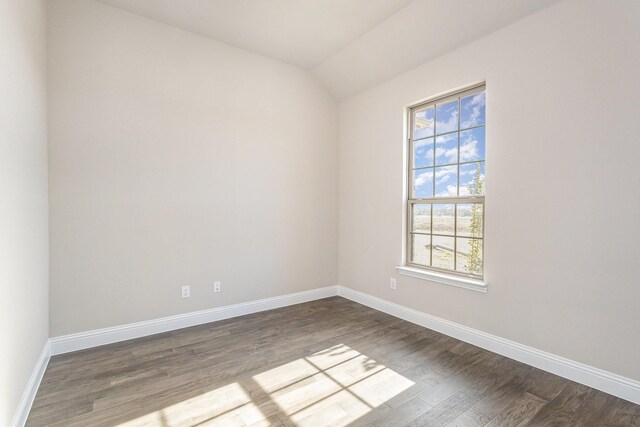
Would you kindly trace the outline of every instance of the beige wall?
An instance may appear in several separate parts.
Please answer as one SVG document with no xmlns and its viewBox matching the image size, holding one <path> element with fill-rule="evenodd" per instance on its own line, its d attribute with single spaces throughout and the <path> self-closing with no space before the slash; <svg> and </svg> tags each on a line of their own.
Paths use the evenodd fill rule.
<svg viewBox="0 0 640 427">
<path fill-rule="evenodd" d="M 47 187 L 47 143 L 45 25 L 44 2 L 38 0 L 0 1 L 0 284 L 3 292 L 0 301 L 0 342 L 2 346 L 0 353 L 0 425 L 8 426 L 31 374 L 48 338 L 48 210 Z"/>
<path fill-rule="evenodd" d="M 639 199 L 632 196 L 640 181 L 635 124 L 639 111 L 640 88 L 634 83 L 640 66 L 638 1 L 567 0 L 340 104 L 338 150 L 336 106 L 323 88 L 301 70 L 91 1 L 59 0 L 50 3 L 50 46 L 51 336 L 57 336 L 325 286 L 336 282 L 336 246 L 338 250 L 337 282 L 391 301 L 629 377 L 640 379 L 640 321 L 638 314 L 640 264 L 635 261 Z M 488 81 L 486 264 L 489 292 L 484 294 L 400 276 L 396 292 L 387 287 L 401 259 L 404 107 L 430 96 L 479 80 Z M 186 283 L 192 286 L 192 298 L 179 299 L 179 288 Z M 212 294 L 212 281 L 223 280 L 223 293 Z"/>
<path fill-rule="evenodd" d="M 58 0 L 50 4 L 49 35 L 51 246 L 51 337 L 139 321 L 332 285 L 336 284 L 337 212 L 337 106 L 322 86 L 302 70 L 95 2 L 84 0 Z M 180 286 L 190 284 L 192 297 L 180 299 Z M 213 280 L 223 281 L 223 292 L 213 294 Z"/>
<path fill-rule="evenodd" d="M 596 0 L 569 0 L 549 8 L 340 104 L 339 185 L 339 283 L 363 292 L 584 363 L 640 380 L 640 264 L 638 260 L 640 200 L 637 196 L 640 180 L 640 151 L 637 124 L 640 113 L 640 86 L 637 81 L 640 68 L 640 2 L 629 0 L 607 2 Z M 395 267 L 401 263 L 403 171 L 403 114 L 406 106 L 439 93 L 486 78 L 487 86 L 486 276 L 490 285 L 487 295 L 399 275 L 396 292 L 389 289 L 389 277 L 396 277 Z"/>
</svg>

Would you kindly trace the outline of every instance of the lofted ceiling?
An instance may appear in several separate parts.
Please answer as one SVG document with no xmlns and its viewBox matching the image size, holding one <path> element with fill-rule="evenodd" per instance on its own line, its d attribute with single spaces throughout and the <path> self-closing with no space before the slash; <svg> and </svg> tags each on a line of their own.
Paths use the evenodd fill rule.
<svg viewBox="0 0 640 427">
<path fill-rule="evenodd" d="M 337 99 L 342 100 L 368 89 L 391 78 L 497 30 L 548 6 L 559 2 L 561 0 L 415 0 L 325 61 L 312 71 L 325 84 Z"/>
<path fill-rule="evenodd" d="M 341 100 L 363 91 L 392 77 L 485 35 L 552 4 L 560 0 L 97 0 L 136 14 L 309 70 L 324 83 L 336 99 Z"/>
<path fill-rule="evenodd" d="M 314 67 L 412 1 L 410 0 L 98 0 L 104 3 L 238 47 L 308 69 Z"/>
</svg>

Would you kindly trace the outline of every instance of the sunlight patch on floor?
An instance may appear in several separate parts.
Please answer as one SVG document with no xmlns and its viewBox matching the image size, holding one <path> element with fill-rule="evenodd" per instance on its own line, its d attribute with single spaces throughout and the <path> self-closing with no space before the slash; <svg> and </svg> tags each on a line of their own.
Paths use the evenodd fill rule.
<svg viewBox="0 0 640 427">
<path fill-rule="evenodd" d="M 249 425 L 260 425 L 269 426 L 268 422 L 259 423 L 265 419 L 263 415 L 245 390 L 237 383 L 233 383 L 213 390 L 156 411 L 139 418 L 120 424 L 120 426 L 135 427 L 159 426 L 164 427 L 206 425 L 242 426 Z"/>
<path fill-rule="evenodd" d="M 270 426 L 275 419 L 301 426 L 346 426 L 414 385 L 411 381 L 344 344 L 340 344 L 285 364 L 256 375 L 202 394 L 122 424 L 119 427 L 159 426 L 164 427 L 205 426 Z"/>
</svg>

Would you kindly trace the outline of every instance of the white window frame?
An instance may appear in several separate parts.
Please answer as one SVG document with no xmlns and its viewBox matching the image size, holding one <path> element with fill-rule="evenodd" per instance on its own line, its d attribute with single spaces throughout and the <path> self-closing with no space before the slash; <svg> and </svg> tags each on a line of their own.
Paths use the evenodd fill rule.
<svg viewBox="0 0 640 427">
<path fill-rule="evenodd" d="M 444 197 L 436 197 L 435 190 L 433 197 L 423 198 L 418 198 L 413 195 L 414 133 L 414 120 L 416 111 L 448 102 L 482 92 L 486 92 L 486 84 L 483 82 L 438 96 L 408 107 L 407 112 L 405 148 L 405 188 L 404 207 L 405 215 L 403 231 L 403 264 L 396 268 L 400 274 L 439 283 L 483 292 L 487 291 L 484 268 L 485 252 L 484 216 L 485 212 L 485 195 L 471 195 Z M 478 203 L 482 204 L 482 251 L 483 275 L 476 275 L 463 272 L 418 264 L 411 262 L 412 240 L 412 212 L 413 204 L 469 204 Z M 454 243 L 454 269 L 457 253 L 457 243 Z M 472 162 L 460 162 L 459 153 L 456 167 Z M 460 123 L 458 123 L 457 133 L 459 142 Z M 457 231 L 454 231 L 454 238 L 454 242 L 457 242 Z M 457 211 L 454 211 L 454 221 L 457 221 Z M 431 226 L 433 227 L 433 210 L 432 212 Z M 433 246 L 429 252 L 433 257 Z M 433 243 L 433 229 L 430 234 Z M 458 168 L 458 187 L 460 179 Z M 486 115 L 485 124 L 476 127 L 486 126 Z M 454 229 L 458 225 L 454 223 Z M 435 186 L 435 175 L 433 180 Z"/>
</svg>

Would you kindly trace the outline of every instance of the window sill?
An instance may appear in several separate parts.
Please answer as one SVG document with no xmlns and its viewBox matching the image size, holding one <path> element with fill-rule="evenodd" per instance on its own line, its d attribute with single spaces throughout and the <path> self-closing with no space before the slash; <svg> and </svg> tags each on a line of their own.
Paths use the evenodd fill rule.
<svg viewBox="0 0 640 427">
<path fill-rule="evenodd" d="M 406 266 L 398 266 L 396 268 L 399 274 L 432 282 L 442 284 L 458 287 L 484 293 L 487 293 L 487 283 L 482 281 L 462 277 L 458 277 L 420 269 Z"/>
</svg>

